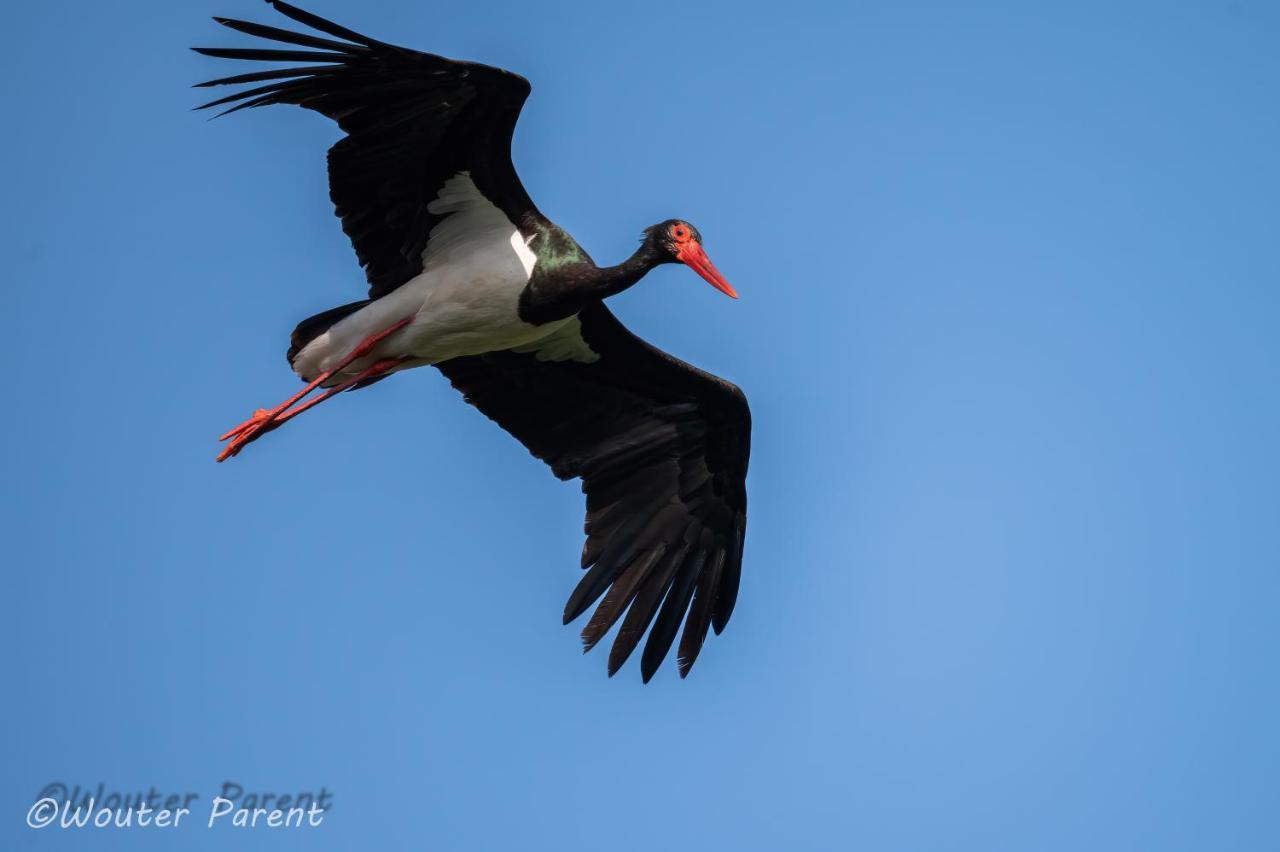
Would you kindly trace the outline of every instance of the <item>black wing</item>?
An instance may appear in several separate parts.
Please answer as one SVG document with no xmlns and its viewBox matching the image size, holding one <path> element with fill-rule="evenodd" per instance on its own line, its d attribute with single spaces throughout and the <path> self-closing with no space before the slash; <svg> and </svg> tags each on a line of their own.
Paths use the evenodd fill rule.
<svg viewBox="0 0 1280 852">
<path fill-rule="evenodd" d="M 746 510 L 745 479 L 749 457 L 750 413 L 744 394 L 735 386 L 669 356 L 633 336 L 599 301 L 588 306 L 552 343 L 537 351 L 507 351 L 455 359 L 437 365 L 466 399 L 519 440 L 561 479 L 581 478 L 588 499 L 582 567 L 590 569 L 568 599 L 563 617 L 566 625 L 605 595 L 581 634 L 588 650 L 627 612 L 608 659 L 610 676 L 620 668 L 653 623 L 642 657 L 642 677 L 647 683 L 666 655 L 687 612 L 678 652 L 680 676 L 686 675 L 700 651 L 709 625 L 719 634 L 731 616 L 738 590 Z"/>
<path fill-rule="evenodd" d="M 314 50 L 242 48 L 194 48 L 198 53 L 221 58 L 306 63 L 298 67 L 249 73 L 207 81 L 199 86 L 268 82 L 204 104 L 198 109 L 231 104 L 224 113 L 271 104 L 294 104 L 325 114 L 348 134 L 331 148 L 328 155 L 331 199 L 369 280 L 371 299 L 385 295 L 421 272 L 423 252 L 432 227 L 441 219 L 427 208 L 447 179 L 467 170 L 478 189 L 516 224 L 537 212 L 517 176 L 509 154 L 513 130 L 531 85 L 522 77 L 495 67 L 453 60 L 390 45 L 358 34 L 278 0 L 267 0 L 279 13 L 338 40 L 237 20 L 213 18 L 219 23 L 244 33 Z"/>
</svg>

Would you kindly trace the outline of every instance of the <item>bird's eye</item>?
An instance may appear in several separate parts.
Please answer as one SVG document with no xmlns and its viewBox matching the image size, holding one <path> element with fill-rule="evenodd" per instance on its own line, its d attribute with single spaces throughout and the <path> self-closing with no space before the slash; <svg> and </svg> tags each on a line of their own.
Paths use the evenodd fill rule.
<svg viewBox="0 0 1280 852">
<path fill-rule="evenodd" d="M 677 226 L 673 228 L 672 233 L 676 240 L 684 241 L 688 236 L 688 230 L 682 226 Z"/>
</svg>

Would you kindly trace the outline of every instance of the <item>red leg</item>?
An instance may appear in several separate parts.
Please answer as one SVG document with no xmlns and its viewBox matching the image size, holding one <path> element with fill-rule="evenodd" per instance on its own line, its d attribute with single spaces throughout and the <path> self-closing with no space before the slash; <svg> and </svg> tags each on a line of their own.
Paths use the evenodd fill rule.
<svg viewBox="0 0 1280 852">
<path fill-rule="evenodd" d="M 312 407 L 339 393 L 353 388 L 356 384 L 384 373 L 398 365 L 402 359 L 398 358 L 380 360 L 371 365 L 354 378 L 332 388 L 320 395 L 312 398 L 283 413 L 277 417 L 272 425 L 277 427 Z"/>
<path fill-rule="evenodd" d="M 259 409 L 247 420 L 222 435 L 219 440 L 232 439 L 232 443 L 219 455 L 219 461 L 237 453 L 238 449 L 258 435 L 270 430 L 284 413 L 330 378 L 357 360 L 370 354 L 380 341 L 409 324 L 413 317 L 406 317 L 391 326 L 364 339 L 338 363 L 315 378 L 300 391 L 272 409 Z M 352 383 L 346 381 L 343 388 L 350 387 Z M 238 448 L 231 452 L 233 446 Z"/>
<path fill-rule="evenodd" d="M 323 372 L 298 392 L 282 403 L 271 409 L 258 409 L 252 417 L 222 435 L 219 440 L 224 441 L 234 437 L 251 428 L 259 428 L 276 417 L 310 393 L 331 377 L 354 361 L 369 354 L 376 345 L 388 336 L 408 324 L 412 318 L 406 317 L 389 327 L 368 337 L 362 341 L 341 361 L 333 367 Z"/>
<path fill-rule="evenodd" d="M 218 463 L 236 455 L 248 444 L 310 408 L 340 393 L 351 389 L 361 382 L 389 371 L 401 362 L 400 358 L 380 359 L 355 377 L 329 389 L 324 393 L 277 415 L 258 428 L 240 433 L 223 450 L 217 458 Z"/>
</svg>

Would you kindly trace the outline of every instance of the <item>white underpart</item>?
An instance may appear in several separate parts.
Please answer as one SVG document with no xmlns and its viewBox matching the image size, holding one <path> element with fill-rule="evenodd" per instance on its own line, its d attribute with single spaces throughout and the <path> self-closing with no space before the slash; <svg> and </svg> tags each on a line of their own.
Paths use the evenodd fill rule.
<svg viewBox="0 0 1280 852">
<path fill-rule="evenodd" d="M 526 346 L 556 335 L 570 320 L 536 326 L 520 320 L 517 310 L 519 297 L 533 272 L 536 256 L 508 217 L 480 193 L 467 171 L 448 179 L 428 208 L 431 213 L 448 215 L 432 229 L 423 253 L 423 272 L 400 287 L 344 319 L 306 345 L 294 360 L 294 371 L 308 379 L 336 364 L 363 340 L 406 317 L 413 317 L 409 325 L 385 339 L 370 356 L 350 365 L 326 384 L 355 376 L 376 358 L 410 358 L 401 368 L 440 362 L 455 357 Z M 557 341 L 555 352 L 568 352 L 573 346 Z"/>
</svg>

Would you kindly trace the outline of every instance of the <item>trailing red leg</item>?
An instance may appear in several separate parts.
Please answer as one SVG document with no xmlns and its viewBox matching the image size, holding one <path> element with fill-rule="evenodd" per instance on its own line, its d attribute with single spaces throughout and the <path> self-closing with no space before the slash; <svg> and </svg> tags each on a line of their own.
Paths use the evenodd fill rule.
<svg viewBox="0 0 1280 852">
<path fill-rule="evenodd" d="M 364 370 L 357 378 L 343 383 L 307 403 L 297 406 L 300 401 L 330 378 L 361 358 L 369 355 L 380 342 L 409 323 L 413 317 L 406 317 L 391 326 L 364 339 L 338 363 L 323 372 L 310 382 L 300 391 L 272 409 L 259 409 L 247 420 L 222 435 L 219 440 L 223 441 L 232 440 L 216 459 L 220 462 L 237 454 L 244 446 L 302 411 L 342 390 L 347 390 L 359 382 L 386 372 L 400 362 L 400 358 L 382 359 Z"/>
</svg>

